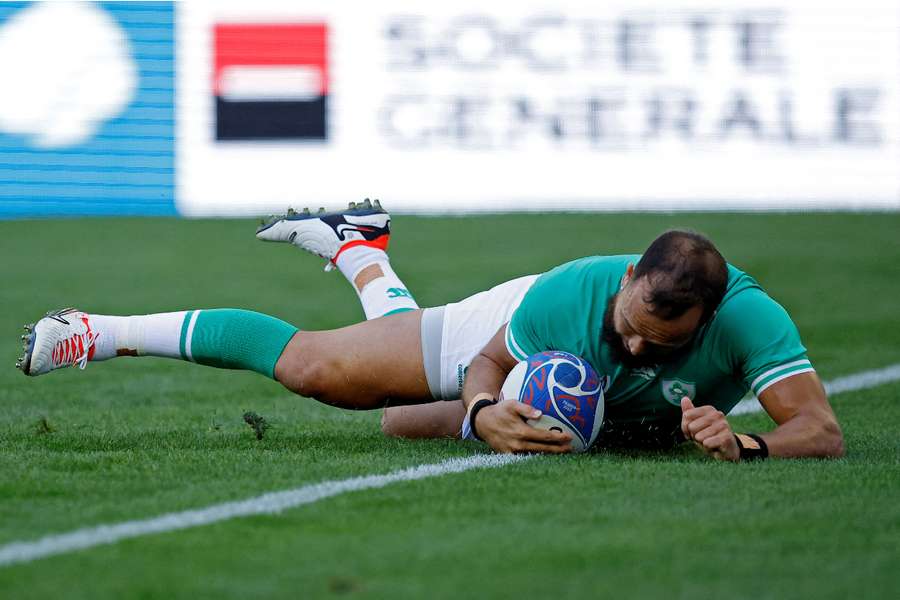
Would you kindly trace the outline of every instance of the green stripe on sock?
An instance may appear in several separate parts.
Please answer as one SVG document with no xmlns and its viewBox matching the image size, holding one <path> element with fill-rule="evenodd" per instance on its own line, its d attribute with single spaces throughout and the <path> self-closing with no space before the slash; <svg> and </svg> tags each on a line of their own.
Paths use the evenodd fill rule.
<svg viewBox="0 0 900 600">
<path fill-rule="evenodd" d="M 186 352 L 186 339 L 190 321 L 194 311 L 188 311 L 185 315 L 182 325 L 179 346 L 179 350 L 182 360 L 188 360 Z"/>
<path fill-rule="evenodd" d="M 415 310 L 415 309 L 408 307 L 402 307 L 404 308 L 399 308 L 388 312 L 381 316 L 387 316 L 391 315 L 410 311 Z"/>
</svg>

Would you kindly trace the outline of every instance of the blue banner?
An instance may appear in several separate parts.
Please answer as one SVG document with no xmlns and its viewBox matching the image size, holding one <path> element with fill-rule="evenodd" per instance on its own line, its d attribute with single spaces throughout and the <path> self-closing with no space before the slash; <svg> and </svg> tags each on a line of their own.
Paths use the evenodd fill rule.
<svg viewBox="0 0 900 600">
<path fill-rule="evenodd" d="M 174 12 L 173 2 L 35 3 L 0 3 L 0 144 L 0 218 L 61 215 L 175 215 Z"/>
</svg>

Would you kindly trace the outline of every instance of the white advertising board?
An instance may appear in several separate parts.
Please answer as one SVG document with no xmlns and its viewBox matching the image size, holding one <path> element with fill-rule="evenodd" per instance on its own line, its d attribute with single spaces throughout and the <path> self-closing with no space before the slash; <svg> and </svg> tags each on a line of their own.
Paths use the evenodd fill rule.
<svg viewBox="0 0 900 600">
<path fill-rule="evenodd" d="M 900 209 L 900 13 L 892 3 L 875 0 L 806 2 L 552 2 L 483 3 L 464 0 L 451 3 L 251 2 L 181 3 L 177 5 L 177 196 L 180 213 L 191 215 L 241 215 L 283 210 L 287 205 L 331 207 L 367 196 L 381 198 L 392 210 L 408 212 L 531 210 L 747 210 Z"/>
</svg>

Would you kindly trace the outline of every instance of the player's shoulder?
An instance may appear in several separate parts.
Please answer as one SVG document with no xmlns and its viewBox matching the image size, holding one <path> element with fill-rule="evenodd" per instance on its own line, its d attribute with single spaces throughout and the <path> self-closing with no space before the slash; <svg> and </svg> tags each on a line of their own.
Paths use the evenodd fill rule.
<svg viewBox="0 0 900 600">
<path fill-rule="evenodd" d="M 710 324 L 703 341 L 703 346 L 709 349 L 708 358 L 730 372 L 737 374 L 757 396 L 773 381 L 772 377 L 808 371 L 812 368 L 798 330 L 787 310 L 764 290 L 755 279 L 735 268 L 729 267 L 729 286 L 725 297 Z"/>
<path fill-rule="evenodd" d="M 753 277 L 733 265 L 728 264 L 728 283 L 725 295 L 717 311 L 717 316 L 726 316 L 732 318 L 745 319 L 752 316 L 755 311 L 762 310 L 778 304 L 762 287 Z"/>
<path fill-rule="evenodd" d="M 786 309 L 767 293 L 753 277 L 729 264 L 729 279 L 726 293 L 710 325 L 712 330 L 716 330 L 730 337 L 735 336 L 739 338 L 757 338 L 771 335 L 778 330 L 791 329 L 795 327 Z"/>
<path fill-rule="evenodd" d="M 552 309 L 553 312 L 565 312 L 574 318 L 580 314 L 589 319 L 597 310 L 601 315 L 607 301 L 619 288 L 622 276 L 626 271 L 628 264 L 635 263 L 640 256 L 634 255 L 621 255 L 617 256 L 593 256 L 574 260 L 558 266 L 542 274 L 534 283 L 520 306 L 524 311 L 535 310 L 542 312 Z"/>
<path fill-rule="evenodd" d="M 591 285 L 595 287 L 601 284 L 612 282 L 618 285 L 629 264 L 636 264 L 641 255 L 628 254 L 624 255 L 591 256 L 573 260 L 558 266 L 546 272 L 539 278 L 538 283 L 542 282 L 548 285 Z"/>
<path fill-rule="evenodd" d="M 636 262 L 639 257 L 632 255 L 617 256 L 595 256 L 574 260 L 558 266 L 540 276 L 525 295 L 512 317 L 507 333 L 507 347 L 512 355 L 520 359 L 531 353 L 552 349 L 560 349 L 579 355 L 587 353 L 599 334 L 608 301 L 619 288 L 622 276 L 626 271 L 628 264 Z"/>
</svg>

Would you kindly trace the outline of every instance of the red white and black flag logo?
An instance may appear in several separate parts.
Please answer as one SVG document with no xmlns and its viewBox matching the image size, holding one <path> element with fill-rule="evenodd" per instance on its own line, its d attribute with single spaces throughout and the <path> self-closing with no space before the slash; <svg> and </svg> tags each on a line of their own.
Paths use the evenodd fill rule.
<svg viewBox="0 0 900 600">
<path fill-rule="evenodd" d="M 271 24 L 216 24 L 214 32 L 215 48 L 214 92 L 216 99 L 216 140 L 272 140 L 301 139 L 324 140 L 327 136 L 326 118 L 328 85 L 327 50 L 327 27 L 325 23 Z"/>
</svg>

